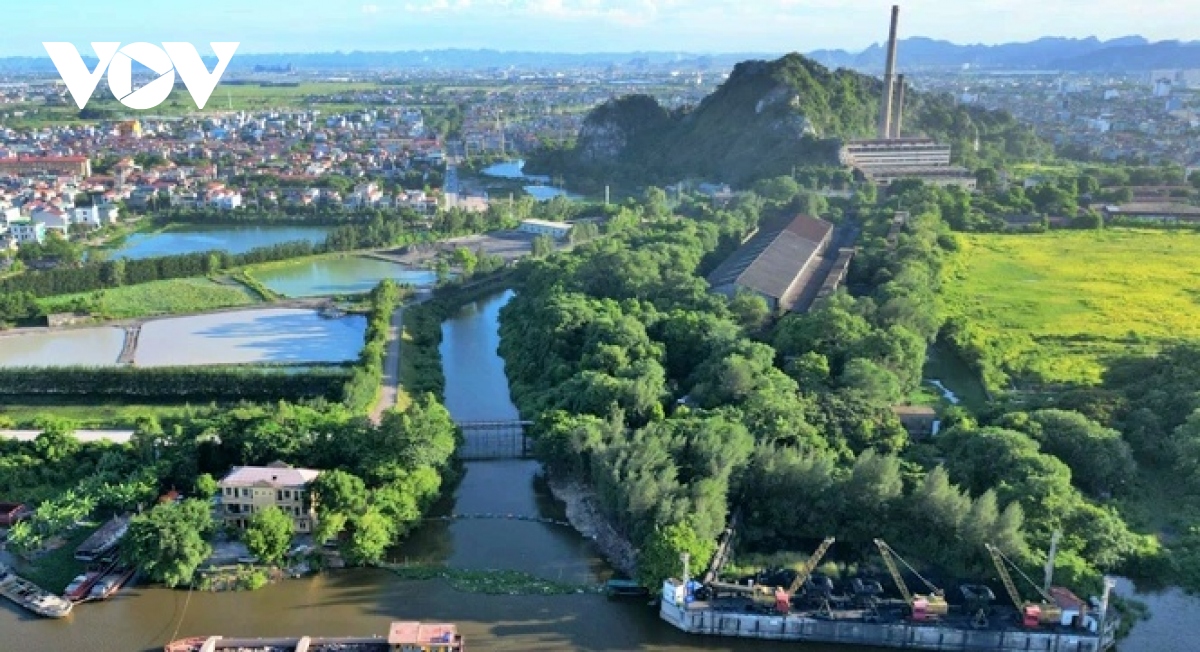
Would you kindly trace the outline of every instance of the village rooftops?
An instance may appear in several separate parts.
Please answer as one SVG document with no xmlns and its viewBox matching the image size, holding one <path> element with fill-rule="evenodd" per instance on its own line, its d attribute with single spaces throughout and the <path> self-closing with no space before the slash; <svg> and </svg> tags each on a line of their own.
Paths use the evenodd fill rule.
<svg viewBox="0 0 1200 652">
<path fill-rule="evenodd" d="M 264 467 L 234 467 L 220 482 L 222 487 L 245 486 L 293 487 L 306 485 L 311 482 L 321 473 L 317 470 L 272 465 Z"/>
</svg>

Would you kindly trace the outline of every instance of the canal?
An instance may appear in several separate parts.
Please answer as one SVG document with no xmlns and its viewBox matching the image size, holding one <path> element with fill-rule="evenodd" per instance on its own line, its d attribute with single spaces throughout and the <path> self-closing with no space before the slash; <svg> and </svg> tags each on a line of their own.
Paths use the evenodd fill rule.
<svg viewBox="0 0 1200 652">
<path fill-rule="evenodd" d="M 0 607 L 0 650 L 6 652 L 81 650 L 92 652 L 154 650 L 175 637 L 206 634 L 251 636 L 383 634 L 392 619 L 446 620 L 458 623 L 472 650 L 533 651 L 585 650 L 599 652 L 633 650 L 676 652 L 715 650 L 758 652 L 868 652 L 858 648 L 689 637 L 660 622 L 655 611 L 639 601 L 611 601 L 600 595 L 534 596 L 494 596 L 456 592 L 442 581 L 406 582 L 384 570 L 361 569 L 323 573 L 311 578 L 291 580 L 253 592 L 214 594 L 134 586 L 106 603 L 80 605 L 68 620 L 39 620 L 4 602 Z M 437 561 L 464 568 L 501 568 L 523 570 L 551 579 L 599 583 L 612 573 L 587 540 L 566 527 L 523 521 L 465 520 L 431 522 L 392 553 L 393 561 Z M 511 295 L 506 292 L 469 305 L 443 325 L 442 349 L 446 381 L 445 400 L 456 420 L 511 420 L 517 413 L 508 396 L 502 361 L 496 353 L 498 312 Z M 532 461 L 471 462 L 452 498 L 439 508 L 446 511 L 534 514 L 561 519 L 561 510 L 536 481 L 538 466 Z M 1183 652 L 1195 649 L 1183 627 L 1200 611 L 1200 601 L 1175 593 L 1145 598 L 1156 617 L 1136 628 L 1134 637 L 1121 646 L 1122 652 Z"/>
</svg>

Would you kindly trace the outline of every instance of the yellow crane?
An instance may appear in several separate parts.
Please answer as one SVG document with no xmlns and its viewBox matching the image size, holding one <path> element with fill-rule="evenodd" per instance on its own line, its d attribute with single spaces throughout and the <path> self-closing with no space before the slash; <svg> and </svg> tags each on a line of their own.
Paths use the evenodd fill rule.
<svg viewBox="0 0 1200 652">
<path fill-rule="evenodd" d="M 745 594 L 749 594 L 751 598 L 760 608 L 773 609 L 782 613 L 787 613 L 790 609 L 790 596 L 798 590 L 823 558 L 829 548 L 835 541 L 835 537 L 827 537 L 802 566 L 795 579 L 787 589 L 780 587 L 772 587 L 766 584 L 756 585 L 748 585 L 715 581 L 708 582 L 708 586 L 712 591 Z"/>
<path fill-rule="evenodd" d="M 762 602 L 773 601 L 775 609 L 778 613 L 785 614 L 790 611 L 791 597 L 800 590 L 835 541 L 835 537 L 826 537 L 802 566 L 794 579 L 788 587 L 777 587 L 771 592 L 755 592 L 755 601 Z"/>
<path fill-rule="evenodd" d="M 1039 586 L 995 546 L 989 543 L 985 545 L 991 557 L 1006 591 L 1020 615 L 1023 626 L 1031 628 L 1044 624 L 1056 624 L 1061 622 L 1062 612 L 1049 594 Z M 1043 601 L 1039 603 L 1029 602 L 1022 599 L 1009 571 L 1010 566 L 1014 569 L 1032 586 L 1036 589 Z"/>
<path fill-rule="evenodd" d="M 944 597 L 944 592 L 930 582 L 919 573 L 882 539 L 875 539 L 874 542 L 879 550 L 885 564 L 904 600 L 911 609 L 913 620 L 927 620 L 931 618 L 946 615 L 950 607 Z M 925 584 L 930 593 L 924 595 L 911 593 L 897 565 L 897 560 Z"/>
</svg>

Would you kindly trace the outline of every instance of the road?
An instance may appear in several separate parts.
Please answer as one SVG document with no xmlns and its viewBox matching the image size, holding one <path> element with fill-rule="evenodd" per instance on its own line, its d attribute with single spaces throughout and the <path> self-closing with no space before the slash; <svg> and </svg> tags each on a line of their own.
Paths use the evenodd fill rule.
<svg viewBox="0 0 1200 652">
<path fill-rule="evenodd" d="M 399 393 L 400 377 L 401 335 L 403 331 L 403 316 L 406 306 L 401 306 L 394 311 L 389 328 L 388 343 L 383 364 L 383 375 L 380 395 L 370 415 L 372 422 L 378 425 L 381 421 L 383 413 L 396 405 Z M 430 294 L 424 293 L 408 305 L 415 305 L 424 302 L 430 298 Z"/>
<path fill-rule="evenodd" d="M 125 443 L 129 442 L 134 432 L 133 430 L 76 430 L 73 434 L 79 440 L 83 442 L 96 442 L 106 440 L 118 443 Z M 37 430 L 0 430 L 0 438 L 16 439 L 22 441 L 33 441 L 41 432 Z"/>
</svg>

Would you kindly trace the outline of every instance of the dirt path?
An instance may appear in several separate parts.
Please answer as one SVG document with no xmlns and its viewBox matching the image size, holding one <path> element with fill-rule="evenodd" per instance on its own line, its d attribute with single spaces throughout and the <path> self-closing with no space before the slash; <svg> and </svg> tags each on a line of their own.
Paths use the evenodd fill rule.
<svg viewBox="0 0 1200 652">
<path fill-rule="evenodd" d="M 381 422 L 383 413 L 396 405 L 399 393 L 401 336 L 403 328 L 403 321 L 404 305 L 395 310 L 392 316 L 388 336 L 388 343 L 383 364 L 383 375 L 380 395 L 370 414 L 371 421 L 377 425 Z"/>
</svg>

